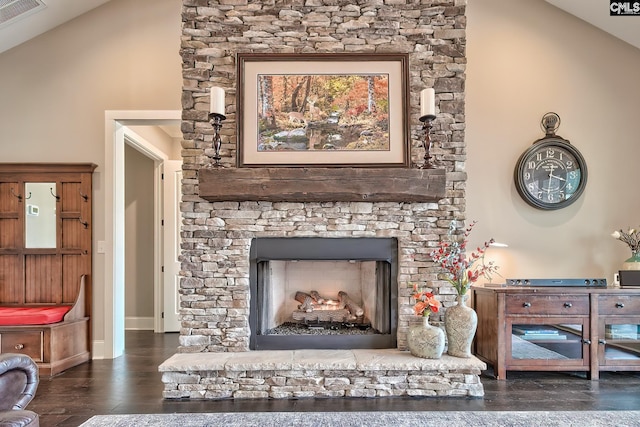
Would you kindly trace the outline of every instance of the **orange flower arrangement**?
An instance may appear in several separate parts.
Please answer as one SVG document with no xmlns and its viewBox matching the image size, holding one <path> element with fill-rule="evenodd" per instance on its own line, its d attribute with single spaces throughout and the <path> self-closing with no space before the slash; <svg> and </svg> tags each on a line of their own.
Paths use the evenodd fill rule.
<svg viewBox="0 0 640 427">
<path fill-rule="evenodd" d="M 434 296 L 431 292 L 421 291 L 418 289 L 418 285 L 414 283 L 413 287 L 414 291 L 413 297 L 415 301 L 414 308 L 415 314 L 420 316 L 427 317 L 429 316 L 431 312 L 436 313 L 438 312 L 441 304 Z"/>
</svg>

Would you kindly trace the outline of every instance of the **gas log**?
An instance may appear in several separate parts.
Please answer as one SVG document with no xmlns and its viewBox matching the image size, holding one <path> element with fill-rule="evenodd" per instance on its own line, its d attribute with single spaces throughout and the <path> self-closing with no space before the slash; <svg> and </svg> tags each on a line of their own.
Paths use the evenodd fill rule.
<svg viewBox="0 0 640 427">
<path fill-rule="evenodd" d="M 295 300 L 302 303 L 302 304 L 298 306 L 298 309 L 304 312 L 309 313 L 313 312 L 313 305 L 315 301 L 310 295 L 303 292 L 298 291 L 295 296 Z"/>
<path fill-rule="evenodd" d="M 317 291 L 313 290 L 311 291 L 310 292 L 310 296 L 319 304 L 323 304 L 325 303 L 325 299 L 321 297 Z"/>
<path fill-rule="evenodd" d="M 356 317 L 360 317 L 364 315 L 364 310 L 351 299 L 346 292 L 340 291 L 338 294 L 341 305 L 346 308 Z"/>
<path fill-rule="evenodd" d="M 311 291 L 307 293 L 298 290 L 295 295 L 295 300 L 301 303 L 296 311 L 293 312 L 293 319 L 297 321 L 353 321 L 358 318 L 362 318 L 364 314 L 364 310 L 350 298 L 346 292 L 340 291 L 338 295 L 338 300 L 334 301 L 330 299 L 322 298 L 317 291 Z"/>
</svg>

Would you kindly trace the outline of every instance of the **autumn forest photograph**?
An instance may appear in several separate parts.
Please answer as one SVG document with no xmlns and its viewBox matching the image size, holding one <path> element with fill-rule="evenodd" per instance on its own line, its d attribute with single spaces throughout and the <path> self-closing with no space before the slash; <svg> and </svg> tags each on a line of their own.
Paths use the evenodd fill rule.
<svg viewBox="0 0 640 427">
<path fill-rule="evenodd" d="M 262 152 L 296 150 L 294 151 L 330 150 L 353 151 L 386 151 L 390 150 L 389 129 L 389 75 L 381 73 L 377 74 L 330 75 L 326 74 L 258 74 L 257 115 L 258 140 L 257 150 Z"/>
</svg>

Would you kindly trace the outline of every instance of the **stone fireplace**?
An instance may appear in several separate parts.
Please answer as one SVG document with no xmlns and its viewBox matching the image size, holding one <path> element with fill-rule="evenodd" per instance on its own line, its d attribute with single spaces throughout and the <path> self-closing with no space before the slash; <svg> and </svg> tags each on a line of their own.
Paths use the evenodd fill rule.
<svg viewBox="0 0 640 427">
<path fill-rule="evenodd" d="M 396 348 L 397 316 L 397 238 L 257 238 L 252 241 L 250 255 L 250 350 L 292 349 L 312 349 Z M 305 306 L 305 298 L 314 304 Z M 316 294 L 321 298 L 311 298 Z"/>
<path fill-rule="evenodd" d="M 289 253 L 278 253 L 270 247 L 268 256 L 296 261 L 302 258 L 329 261 L 365 261 L 384 262 L 380 268 L 388 263 L 391 287 L 388 298 L 393 310 L 389 312 L 396 323 L 388 326 L 395 344 L 375 344 L 370 347 L 393 347 L 406 350 L 406 330 L 415 319 L 410 298 L 413 283 L 429 284 L 445 307 L 455 303 L 454 291 L 445 280 L 439 280 L 435 268 L 430 265 L 430 239 L 438 238 L 433 229 L 439 222 L 433 214 L 439 211 L 438 203 L 362 202 L 306 203 L 284 202 L 213 202 L 195 201 L 196 216 L 206 211 L 206 216 L 192 225 L 185 225 L 184 229 L 193 230 L 194 238 L 192 248 L 184 252 L 201 251 L 200 247 L 207 246 L 210 250 L 183 266 L 200 269 L 190 271 L 181 283 L 182 323 L 179 352 L 233 352 L 250 350 L 251 330 L 257 330 L 257 306 L 252 307 L 252 287 L 257 291 L 257 267 L 265 256 L 257 251 L 256 242 L 274 242 L 282 239 L 297 243 Z M 313 242 L 346 243 L 341 255 L 333 247 L 331 253 L 320 256 Z M 380 243 L 380 253 L 371 253 L 377 247 L 373 243 Z"/>
<path fill-rule="evenodd" d="M 434 323 L 441 324 L 446 308 L 455 303 L 454 292 L 428 254 L 447 231 L 451 221 L 465 221 L 465 121 L 464 110 L 466 0 L 402 0 L 356 3 L 347 0 L 261 1 L 183 0 L 183 34 L 180 53 L 183 59 L 183 166 L 182 235 L 181 327 L 179 352 L 162 367 L 166 398 L 289 397 L 320 396 L 479 395 L 483 393 L 478 377 L 482 365 L 477 359 L 465 360 L 443 356 L 443 360 L 426 362 L 406 353 L 406 332 L 411 322 L 420 321 L 413 313 L 410 296 L 413 282 L 428 286 L 444 305 Z M 405 53 L 409 55 L 408 114 L 404 118 L 409 124 L 407 147 L 414 166 L 422 160 L 422 131 L 419 119 L 419 93 L 422 88 L 433 87 L 436 93 L 436 115 L 431 133 L 432 155 L 437 169 L 395 168 L 237 168 L 236 54 L 241 52 L 316 53 Z M 394 240 L 396 263 L 389 266 L 389 327 L 377 328 L 392 341 L 348 349 L 330 343 L 322 348 L 254 351 L 258 335 L 266 336 L 279 303 L 259 315 L 253 293 L 267 281 L 277 280 L 269 274 L 258 281 L 257 270 L 296 270 L 277 261 L 261 261 L 253 255 L 253 242 L 260 239 Z M 301 270 L 319 277 L 324 270 L 343 270 L 351 278 L 354 272 L 340 264 L 353 262 L 364 277 L 386 268 L 386 256 L 365 260 L 349 254 L 328 260 L 307 260 L 287 255 L 291 263 L 310 262 Z M 227 117 L 222 126 L 221 168 L 211 168 L 213 129 L 208 119 L 210 87 L 219 86 L 226 90 Z M 278 177 L 292 178 L 298 184 L 294 191 L 278 193 Z M 368 292 L 349 289 L 361 305 L 383 317 L 355 294 Z M 381 286 L 379 278 L 362 280 Z M 281 297 L 270 294 L 271 301 Z"/>
</svg>

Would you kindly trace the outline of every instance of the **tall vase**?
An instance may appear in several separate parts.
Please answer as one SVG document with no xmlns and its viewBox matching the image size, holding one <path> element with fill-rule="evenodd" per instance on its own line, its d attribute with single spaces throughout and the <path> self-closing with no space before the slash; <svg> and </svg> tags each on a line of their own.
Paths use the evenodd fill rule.
<svg viewBox="0 0 640 427">
<path fill-rule="evenodd" d="M 624 262 L 622 266 L 622 270 L 640 270 L 640 252 L 636 251 L 632 252 L 632 256 Z"/>
<path fill-rule="evenodd" d="M 467 306 L 465 302 L 467 295 L 458 295 L 456 299 L 457 305 L 448 308 L 445 313 L 445 327 L 448 343 L 447 353 L 455 357 L 468 358 L 472 356 L 471 350 L 471 346 L 477 327 L 477 314 L 473 309 Z"/>
<path fill-rule="evenodd" d="M 423 358 L 432 359 L 436 359 L 440 358 L 444 350 L 445 344 L 445 336 L 443 331 L 438 327 L 429 324 L 429 316 L 423 316 L 421 324 L 410 326 L 407 337 L 407 341 L 409 349 L 412 355 Z"/>
</svg>

